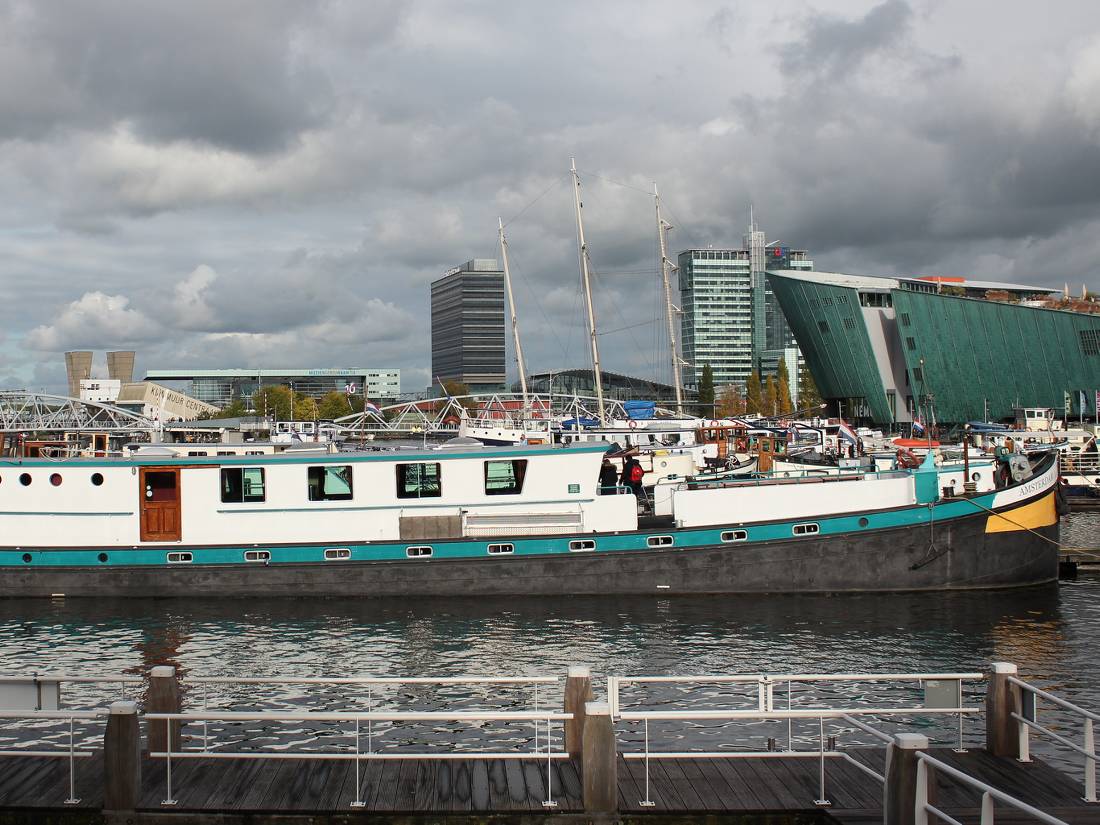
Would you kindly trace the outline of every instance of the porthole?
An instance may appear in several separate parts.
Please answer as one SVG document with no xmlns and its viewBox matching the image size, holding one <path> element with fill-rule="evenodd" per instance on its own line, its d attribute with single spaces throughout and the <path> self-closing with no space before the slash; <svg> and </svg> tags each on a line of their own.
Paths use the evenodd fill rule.
<svg viewBox="0 0 1100 825">
<path fill-rule="evenodd" d="M 869 520 L 865 517 L 861 517 L 858 522 L 860 527 L 867 527 L 869 524 Z"/>
<path fill-rule="evenodd" d="M 819 525 L 815 523 L 805 523 L 801 524 L 797 524 L 793 526 L 793 535 L 804 535 L 817 534 L 819 531 Z"/>
<path fill-rule="evenodd" d="M 971 479 L 974 482 L 978 482 L 980 479 L 980 474 L 976 472 L 972 474 Z"/>
<path fill-rule="evenodd" d="M 349 548 L 329 548 L 324 550 L 324 558 L 326 561 L 333 560 L 343 560 L 351 558 L 351 552 Z"/>
<path fill-rule="evenodd" d="M 104 483 L 104 478 L 102 474 L 98 472 L 92 474 L 91 479 L 90 479 L 93 486 L 100 486 Z"/>
<path fill-rule="evenodd" d="M 100 563 L 106 563 L 108 560 L 108 554 L 104 553 L 99 553 L 97 558 Z"/>
<path fill-rule="evenodd" d="M 722 542 L 728 543 L 733 542 L 743 541 L 747 539 L 747 531 L 743 530 L 722 531 L 720 538 Z"/>
<path fill-rule="evenodd" d="M 268 562 L 271 556 L 270 552 L 265 550 L 257 550 L 253 551 L 246 551 L 244 555 L 246 562 Z"/>
<path fill-rule="evenodd" d="M 430 557 L 434 549 L 430 546 L 410 546 L 406 548 L 406 554 L 408 558 Z"/>
<path fill-rule="evenodd" d="M 51 485 L 56 487 L 62 485 L 62 478 L 61 474 L 57 473 L 52 473 L 49 478 Z"/>
<path fill-rule="evenodd" d="M 32 555 L 28 553 L 24 553 L 22 557 L 22 561 L 25 563 L 30 563 L 32 559 Z"/>
<path fill-rule="evenodd" d="M 193 556 L 191 552 L 169 552 L 167 555 L 167 563 L 174 564 L 191 563 L 193 559 Z"/>
<path fill-rule="evenodd" d="M 569 542 L 569 550 L 572 552 L 576 552 L 593 551 L 595 548 L 595 542 L 591 540 L 577 540 Z"/>
<path fill-rule="evenodd" d="M 673 536 L 661 535 L 663 536 L 652 536 L 647 538 L 647 545 L 650 547 L 654 547 L 669 546 L 673 544 Z"/>
<path fill-rule="evenodd" d="M 29 486 L 32 481 L 32 476 L 28 473 L 22 473 L 19 477 L 20 484 L 24 486 Z"/>
<path fill-rule="evenodd" d="M 489 544 L 487 547 L 487 551 L 489 555 L 514 554 L 514 545 L 509 543 L 503 543 L 501 544 Z"/>
</svg>

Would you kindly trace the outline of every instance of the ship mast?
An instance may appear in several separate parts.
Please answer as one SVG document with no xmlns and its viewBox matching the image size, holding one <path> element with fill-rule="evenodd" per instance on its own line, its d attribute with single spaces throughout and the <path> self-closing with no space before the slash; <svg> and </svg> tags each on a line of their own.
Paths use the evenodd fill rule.
<svg viewBox="0 0 1100 825">
<path fill-rule="evenodd" d="M 666 303 L 666 311 L 672 367 L 673 384 L 675 391 L 676 409 L 677 415 L 683 415 L 683 406 L 680 365 L 680 360 L 677 350 L 677 341 L 675 333 L 674 314 L 677 310 L 672 303 L 670 279 L 671 272 L 675 269 L 667 254 L 667 246 L 666 242 L 667 232 L 672 226 L 664 221 L 661 215 L 660 200 L 657 185 L 654 181 L 654 194 L 661 263 L 661 271 Z"/>
<path fill-rule="evenodd" d="M 511 326 L 513 335 L 515 352 L 520 381 L 523 404 L 523 419 L 526 419 L 528 404 L 528 393 L 524 361 L 518 327 L 518 323 L 511 282 L 507 243 L 504 232 L 502 218 L 498 217 L 499 237 L 505 283 L 509 305 Z"/>
<path fill-rule="evenodd" d="M 588 250 L 585 238 L 581 210 L 582 206 L 580 198 L 580 182 L 578 177 L 574 158 L 571 158 L 571 173 L 574 185 L 574 200 L 578 235 L 580 266 L 586 302 L 594 381 L 597 398 L 599 421 L 602 427 L 606 422 L 602 385 L 602 376 L 599 359 L 596 324 L 591 288 Z"/>
</svg>

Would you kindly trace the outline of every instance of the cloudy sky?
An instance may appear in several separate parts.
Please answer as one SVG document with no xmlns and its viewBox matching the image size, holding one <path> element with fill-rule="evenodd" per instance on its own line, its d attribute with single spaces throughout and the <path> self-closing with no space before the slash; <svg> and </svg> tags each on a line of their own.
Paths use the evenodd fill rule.
<svg viewBox="0 0 1100 825">
<path fill-rule="evenodd" d="M 673 230 L 672 251 L 696 245 L 740 245 L 751 203 L 767 237 L 809 249 L 818 269 L 874 274 L 944 274 L 1100 289 L 1100 16 L 1094 0 L 1040 4 L 997 0 L 794 0 L 671 3 L 643 0 L 587 2 L 297 2 L 0 0 L 0 385 L 62 390 L 64 349 L 137 348 L 139 367 L 397 366 L 407 391 L 423 388 L 429 380 L 428 284 L 448 268 L 473 257 L 497 257 L 496 217 L 506 220 L 529 368 L 543 370 L 586 363 L 568 164 L 574 155 L 583 180 L 586 227 L 595 267 L 605 369 L 651 377 L 668 377 L 659 311 L 652 182 L 658 182 Z"/>
</svg>

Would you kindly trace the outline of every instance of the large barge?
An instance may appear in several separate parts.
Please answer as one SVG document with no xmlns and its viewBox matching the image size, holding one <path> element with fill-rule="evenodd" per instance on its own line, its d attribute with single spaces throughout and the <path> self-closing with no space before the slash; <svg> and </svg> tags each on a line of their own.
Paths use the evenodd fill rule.
<svg viewBox="0 0 1100 825">
<path fill-rule="evenodd" d="M 156 447 L 122 459 L 5 460 L 0 465 L 0 595 L 7 597 L 247 597 L 389 597 L 439 595 L 689 594 L 932 590 L 1023 586 L 1057 579 L 1058 467 L 1053 454 L 1031 458 L 1014 482 L 995 488 L 989 468 L 971 464 L 972 478 L 984 480 L 976 493 L 963 493 L 961 470 L 939 470 L 929 461 L 915 470 L 843 474 L 826 478 L 770 479 L 704 484 L 685 482 L 665 486 L 652 514 L 640 516 L 636 496 L 621 488 L 603 496 L 597 480 L 607 444 L 589 443 L 568 446 L 467 447 L 387 452 L 180 456 Z"/>
</svg>

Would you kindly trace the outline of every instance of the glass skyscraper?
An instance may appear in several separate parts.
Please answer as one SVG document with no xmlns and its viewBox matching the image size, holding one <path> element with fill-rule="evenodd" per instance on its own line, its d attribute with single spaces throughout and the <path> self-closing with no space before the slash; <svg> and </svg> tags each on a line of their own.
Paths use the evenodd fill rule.
<svg viewBox="0 0 1100 825">
<path fill-rule="evenodd" d="M 474 259 L 455 268 L 431 284 L 431 326 L 432 382 L 438 379 L 453 380 L 467 385 L 471 392 L 490 392 L 504 389 L 506 373 L 505 332 L 505 291 L 503 271 L 495 259 Z"/>
</svg>

